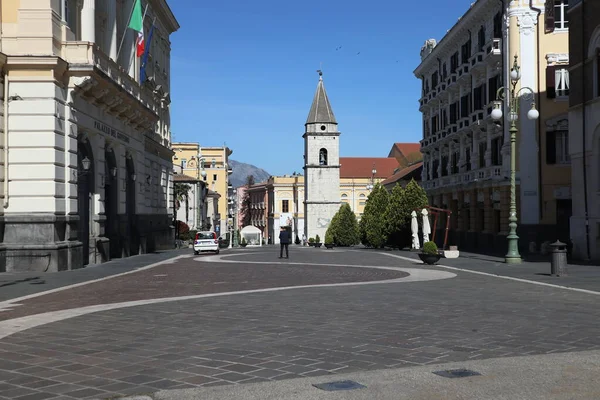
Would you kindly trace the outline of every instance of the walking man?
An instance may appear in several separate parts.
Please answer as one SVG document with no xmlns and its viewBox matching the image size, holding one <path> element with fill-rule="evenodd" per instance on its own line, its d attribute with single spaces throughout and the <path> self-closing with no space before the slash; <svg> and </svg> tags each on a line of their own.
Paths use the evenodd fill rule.
<svg viewBox="0 0 600 400">
<path fill-rule="evenodd" d="M 280 242 L 280 254 L 279 259 L 283 258 L 283 251 L 285 247 L 285 249 L 286 259 L 289 258 L 288 248 L 290 240 L 290 235 L 288 231 L 288 230 L 283 227 L 281 227 L 279 236 Z"/>
</svg>

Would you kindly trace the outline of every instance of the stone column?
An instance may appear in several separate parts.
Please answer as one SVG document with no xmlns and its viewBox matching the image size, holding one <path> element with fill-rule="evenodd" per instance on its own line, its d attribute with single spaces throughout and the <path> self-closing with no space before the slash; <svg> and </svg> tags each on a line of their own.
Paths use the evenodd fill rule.
<svg viewBox="0 0 600 400">
<path fill-rule="evenodd" d="M 92 42 L 95 43 L 95 0 L 83 0 L 83 3 L 81 13 L 81 37 L 82 41 Z"/>
<path fill-rule="evenodd" d="M 117 33 L 117 19 L 116 4 L 116 0 L 106 0 L 106 5 L 107 16 L 106 23 L 105 40 L 107 53 L 110 58 L 116 62 L 117 60 L 117 50 L 118 46 Z"/>
</svg>

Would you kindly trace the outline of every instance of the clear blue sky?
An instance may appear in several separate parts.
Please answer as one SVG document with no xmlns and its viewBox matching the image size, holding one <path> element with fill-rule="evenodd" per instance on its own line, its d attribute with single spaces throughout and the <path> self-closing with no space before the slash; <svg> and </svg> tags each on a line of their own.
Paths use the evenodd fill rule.
<svg viewBox="0 0 600 400">
<path fill-rule="evenodd" d="M 306 0 L 302 1 L 260 0 L 226 0 L 209 2 L 194 0 L 170 0 L 169 3 L 182 28 L 172 36 L 172 123 L 173 141 L 197 141 L 203 146 L 220 146 L 226 143 L 233 151 L 232 159 L 253 164 L 275 175 L 302 171 L 303 140 L 302 135 L 318 79 L 316 71 L 322 62 L 325 84 L 341 133 L 341 156 L 386 156 L 394 142 L 417 142 L 422 134 L 418 101 L 421 85 L 412 72 L 418 66 L 420 49 L 427 38 L 440 39 L 469 8 L 470 0 L 435 0 L 414 2 L 393 0 Z"/>
</svg>

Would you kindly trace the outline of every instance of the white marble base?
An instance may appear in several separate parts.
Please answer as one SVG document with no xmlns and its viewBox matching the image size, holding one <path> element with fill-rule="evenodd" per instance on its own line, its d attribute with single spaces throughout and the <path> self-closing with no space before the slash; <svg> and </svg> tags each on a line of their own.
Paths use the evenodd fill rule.
<svg viewBox="0 0 600 400">
<path fill-rule="evenodd" d="M 443 256 L 446 258 L 458 258 L 459 256 L 459 251 L 457 250 L 447 250 L 443 251 Z"/>
</svg>

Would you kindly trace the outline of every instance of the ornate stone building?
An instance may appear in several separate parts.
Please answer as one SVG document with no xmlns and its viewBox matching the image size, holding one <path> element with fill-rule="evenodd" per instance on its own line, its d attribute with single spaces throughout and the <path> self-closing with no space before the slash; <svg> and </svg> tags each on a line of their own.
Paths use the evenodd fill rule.
<svg viewBox="0 0 600 400">
<path fill-rule="evenodd" d="M 521 68 L 521 78 L 516 88 L 529 87 L 536 93 L 531 97 L 521 96 L 517 143 L 517 203 L 521 251 L 539 249 L 544 240 L 569 240 L 569 219 L 571 211 L 570 167 L 567 112 L 569 89 L 568 21 L 566 0 L 520 0 L 516 1 L 478 0 L 448 32 L 439 43 L 432 39 L 427 41 L 421 52 L 421 62 L 414 74 L 423 82 L 419 108 L 423 115 L 423 139 L 420 147 L 424 157 L 423 184 L 430 198 L 430 204 L 452 211 L 450 242 L 462 248 L 503 254 L 506 250 L 506 236 L 508 232 L 509 203 L 510 139 L 507 122 L 494 122 L 489 114 L 500 87 L 510 85 L 509 74 L 516 54 Z M 533 122 L 526 117 L 533 100 L 540 113 L 539 119 Z M 508 101 L 504 101 L 504 117 L 509 115 Z"/>
<path fill-rule="evenodd" d="M 14 0 L 0 2 L 1 29 L 0 48 L 6 56 L 0 56 L 3 107 L 2 130 L 2 189 L 0 271 L 34 270 L 51 271 L 78 268 L 88 264 L 173 246 L 172 155 L 170 148 L 170 35 L 180 27 L 165 0 L 148 0 L 145 22 L 146 37 L 154 20 L 155 28 L 149 52 L 145 81 L 140 82 L 140 60 L 134 52 L 137 33 L 127 27 L 134 0 L 86 0 L 36 1 Z"/>
</svg>

